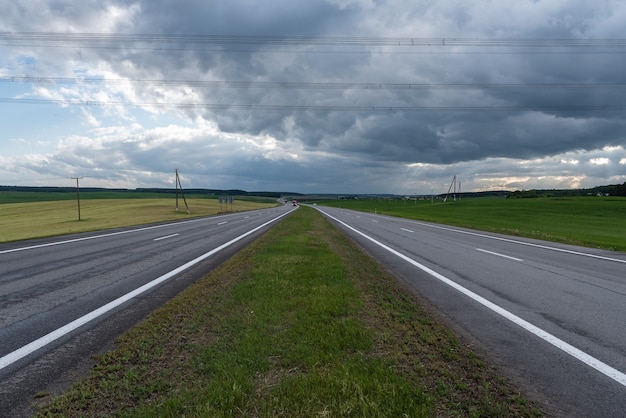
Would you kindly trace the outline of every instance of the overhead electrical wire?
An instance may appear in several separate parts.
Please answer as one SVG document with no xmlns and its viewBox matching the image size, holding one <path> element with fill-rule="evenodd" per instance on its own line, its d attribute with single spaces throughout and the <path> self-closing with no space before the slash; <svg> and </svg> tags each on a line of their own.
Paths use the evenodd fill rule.
<svg viewBox="0 0 626 418">
<path fill-rule="evenodd" d="M 43 47 L 53 47 L 147 49 L 177 50 L 222 51 L 231 48 L 230 52 L 271 52 L 261 47 L 272 45 L 280 47 L 309 47 L 314 46 L 391 48 L 385 51 L 378 50 L 374 53 L 446 53 L 453 48 L 453 53 L 554 53 L 626 53 L 626 39 L 480 38 L 443 37 L 439 38 L 392 37 L 327 37 L 305 36 L 254 36 L 175 34 L 115 34 L 93 33 L 19 32 L 0 32 L 0 46 L 23 46 L 22 43 Z M 444 90 L 498 90 L 503 91 L 570 90 L 622 90 L 626 84 L 618 83 L 479 83 L 473 84 L 451 83 L 363 83 L 255 81 L 222 81 L 155 79 L 124 79 L 2 76 L 0 82 L 5 83 L 69 84 L 86 85 L 181 86 L 195 88 L 337 90 L 401 90 L 405 91 Z M 624 109 L 622 105 L 590 106 L 438 106 L 311 106 L 243 104 L 189 103 L 142 103 L 119 101 L 87 101 L 16 98 L 0 98 L 0 103 L 26 103 L 35 104 L 54 103 L 62 105 L 103 106 L 115 105 L 173 107 L 193 107 L 211 109 L 225 109 L 347 111 L 412 111 L 435 110 L 480 110 L 484 111 L 533 109 L 614 110 Z M 363 53 L 361 51 L 312 51 L 306 48 L 298 51 L 277 49 L 273 52 Z M 471 50 L 477 47 L 489 48 L 488 52 Z M 416 51 L 414 47 L 429 47 Z"/>
<path fill-rule="evenodd" d="M 471 38 L 449 37 L 424 38 L 416 37 L 349 37 L 218 35 L 178 34 L 130 34 L 37 32 L 0 32 L 0 45 L 11 47 L 29 47 L 146 50 L 156 52 L 192 51 L 199 53 L 289 53 L 322 54 L 492 54 L 626 54 L 626 38 L 608 39 L 544 38 Z M 335 48 L 321 50 L 310 48 L 325 46 Z M 487 51 L 475 51 L 477 47 L 487 48 Z M 268 49 L 267 46 L 277 46 L 281 49 Z M 346 47 L 359 47 L 351 50 Z"/>
<path fill-rule="evenodd" d="M 626 84 L 621 83 L 593 84 L 557 83 L 511 84 L 489 84 L 485 83 L 471 84 L 448 83 L 444 84 L 416 83 L 335 83 L 281 82 L 216 81 L 157 79 L 115 79 L 93 78 L 41 77 L 0 77 L 0 83 L 71 84 L 76 85 L 91 84 L 112 86 L 125 85 L 158 86 L 186 86 L 195 88 L 276 89 L 322 89 L 348 90 L 352 89 L 369 90 L 492 90 L 507 91 L 546 90 L 585 91 L 602 89 L 615 91 L 626 88 Z M 555 111 L 559 110 L 578 111 L 607 111 L 625 110 L 626 106 L 618 105 L 574 105 L 472 106 L 412 106 L 330 105 L 250 104 L 223 103 L 147 102 L 24 98 L 0 98 L 0 103 L 29 104 L 55 104 L 63 106 L 75 105 L 96 107 L 119 106 L 168 108 L 198 108 L 210 110 L 275 110 L 310 111 L 349 111 L 394 112 L 447 111 L 509 111 L 532 110 Z"/>
<path fill-rule="evenodd" d="M 576 90 L 617 89 L 626 88 L 626 83 L 349 83 L 327 82 L 291 82 L 273 81 L 263 82 L 241 81 L 150 79 L 123 79 L 89 78 L 46 77 L 36 76 L 5 76 L 0 78 L 0 83 L 62 84 L 67 85 L 84 85 L 91 84 L 109 86 L 130 85 L 153 86 L 184 86 L 201 88 L 268 89 L 286 89 L 355 90 L 536 90 L 553 89 Z"/>
<path fill-rule="evenodd" d="M 442 46 L 523 47 L 543 48 L 549 47 L 585 48 L 608 47 L 626 47 L 626 38 L 604 39 L 568 38 L 477 38 L 443 37 L 424 38 L 418 37 L 328 37 L 308 36 L 224 35 L 176 34 L 131 34 L 38 32 L 0 32 L 0 41 L 8 42 L 25 41 L 31 41 L 55 43 L 62 42 L 70 42 L 84 45 L 106 43 L 137 43 L 160 44 L 179 43 L 190 44 L 240 45 L 257 45 L 261 44 L 282 45 L 351 45 L 374 46 Z"/>
<path fill-rule="evenodd" d="M 37 48 L 118 50 L 159 53 L 193 52 L 197 54 L 238 53 L 321 54 L 364 54 L 387 55 L 519 55 L 619 55 L 626 54 L 626 39 L 512 38 L 467 38 L 449 37 L 429 38 L 407 37 L 334 37 L 296 36 L 249 36 L 181 34 L 129 34 L 37 32 L 0 32 L 0 46 Z M 317 47 L 330 47 L 321 49 Z"/>
<path fill-rule="evenodd" d="M 111 101 L 43 99 L 9 98 L 0 98 L 0 103 L 43 104 L 54 104 L 66 106 L 73 105 L 102 107 L 107 106 L 121 106 L 172 108 L 200 108 L 212 110 L 259 110 L 274 111 L 278 110 L 305 111 L 344 111 L 357 112 L 361 111 L 374 112 L 409 112 L 432 111 L 518 111 L 522 110 L 565 111 L 617 111 L 626 110 L 626 105 L 561 105 L 549 106 L 543 105 L 533 106 L 529 105 L 519 106 L 397 106 L 341 105 L 290 105 L 254 104 L 187 103 L 145 102 Z"/>
<path fill-rule="evenodd" d="M 626 54 L 626 48 L 612 49 L 613 50 L 578 48 L 571 49 L 547 50 L 530 49 L 524 50 L 513 50 L 501 49 L 493 50 L 473 51 L 454 49 L 425 49 L 421 50 L 407 49 L 400 50 L 396 49 L 362 49 L 358 50 L 338 49 L 274 49 L 263 47 L 252 49 L 247 48 L 211 47 L 193 47 L 187 46 L 174 48 L 129 46 L 125 45 L 123 50 L 158 52 L 193 52 L 199 54 L 230 53 L 248 53 L 309 54 L 320 54 L 373 55 L 402 55 L 406 56 L 425 55 L 517 55 L 555 55 L 559 56 L 568 55 L 621 55 Z M 101 46 L 91 45 L 87 46 L 55 45 L 48 44 L 44 45 L 31 44 L 27 43 L 4 44 L 0 40 L 0 46 L 42 48 L 68 49 L 78 48 L 108 50 L 121 50 L 121 46 Z"/>
</svg>

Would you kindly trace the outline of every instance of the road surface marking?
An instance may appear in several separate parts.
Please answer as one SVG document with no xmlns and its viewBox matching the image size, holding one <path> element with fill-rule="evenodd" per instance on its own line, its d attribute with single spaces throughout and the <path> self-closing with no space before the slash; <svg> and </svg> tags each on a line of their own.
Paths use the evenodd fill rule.
<svg viewBox="0 0 626 418">
<path fill-rule="evenodd" d="M 416 267 L 472 299 L 501 316 L 554 346 L 596 370 L 620 384 L 626 387 L 626 375 L 620 371 L 599 360 L 540 328 L 530 323 L 490 301 L 462 286 L 450 279 L 431 269 L 390 247 L 380 242 L 331 215 L 318 209 L 325 215 L 368 240 Z"/>
<path fill-rule="evenodd" d="M 598 255 L 594 254 L 554 247 L 522 241 L 501 237 L 474 232 L 461 230 L 443 226 L 408 220 L 401 220 L 401 221 L 437 229 L 445 230 L 458 233 L 476 236 L 506 242 L 538 248 L 587 257 L 626 264 L 626 259 L 622 259 Z"/>
<path fill-rule="evenodd" d="M 176 234 L 172 234 L 170 235 L 157 238 L 154 239 L 154 241 L 158 241 L 174 237 L 179 235 L 177 232 Z"/>
<path fill-rule="evenodd" d="M 523 260 L 518 258 L 502 254 L 495 252 L 490 251 L 479 248 L 476 248 L 476 250 L 482 252 L 497 256 L 509 259 L 516 261 L 523 261 Z"/>
<path fill-rule="evenodd" d="M 414 233 L 414 231 L 409 229 L 403 228 L 401 228 L 401 230 L 412 233 Z"/>
<path fill-rule="evenodd" d="M 72 243 L 96 239 L 145 231 L 153 229 L 168 227 L 174 225 L 186 224 L 186 223 L 206 221 L 209 218 L 198 218 L 189 220 L 157 225 L 135 229 L 103 234 L 96 235 L 80 238 L 52 242 L 48 243 L 10 249 L 0 251 L 0 254 L 10 253 L 15 252 L 35 249 Z M 225 216 L 234 216 L 232 215 L 222 215 Z"/>
<path fill-rule="evenodd" d="M 229 223 L 226 221 L 221 222 L 217 223 L 217 225 L 223 225 Z"/>
<path fill-rule="evenodd" d="M 282 214 L 243 234 L 186 263 L 140 287 L 63 326 L 0 358 L 0 370 L 23 358 L 39 349 L 71 332 L 119 306 L 129 300 L 147 291 L 165 281 L 171 278 L 211 256 L 248 236 L 283 217 L 290 214 L 291 210 Z"/>
</svg>

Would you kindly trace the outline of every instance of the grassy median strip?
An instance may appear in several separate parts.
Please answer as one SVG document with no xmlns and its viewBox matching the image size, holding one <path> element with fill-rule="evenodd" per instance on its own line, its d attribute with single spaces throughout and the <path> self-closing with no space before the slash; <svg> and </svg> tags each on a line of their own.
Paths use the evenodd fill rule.
<svg viewBox="0 0 626 418">
<path fill-rule="evenodd" d="M 301 208 L 244 250 L 150 316 L 147 320 L 119 339 L 117 349 L 100 357 L 90 376 L 40 410 L 40 416 L 201 417 L 261 416 L 326 417 L 537 416 L 541 415 L 475 354 L 423 309 L 398 282 L 313 209 Z"/>
</svg>

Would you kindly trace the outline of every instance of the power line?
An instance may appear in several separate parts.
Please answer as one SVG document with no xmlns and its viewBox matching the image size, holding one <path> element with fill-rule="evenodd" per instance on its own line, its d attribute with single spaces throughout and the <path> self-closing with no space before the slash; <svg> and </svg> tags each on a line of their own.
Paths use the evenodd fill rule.
<svg viewBox="0 0 626 418">
<path fill-rule="evenodd" d="M 107 49 L 146 50 L 154 52 L 193 51 L 201 53 L 227 52 L 252 53 L 315 53 L 324 54 L 347 53 L 412 54 L 461 54 L 468 49 L 487 48 L 486 54 L 501 54 L 518 53 L 561 54 L 565 53 L 604 54 L 626 53 L 626 38 L 608 39 L 540 38 L 476 38 L 442 37 L 427 38 L 415 37 L 330 37 L 308 36 L 259 36 L 180 34 L 131 34 L 35 32 L 0 32 L 0 45 L 11 47 L 84 48 Z M 312 50 L 311 47 L 331 47 L 340 49 L 326 50 Z M 273 45 L 281 48 L 277 50 L 270 50 L 265 47 Z M 359 50 L 346 50 L 347 47 L 358 47 Z M 296 50 L 288 49 L 293 47 L 304 48 Z M 373 51 L 366 48 L 378 48 Z"/>
<path fill-rule="evenodd" d="M 53 84 L 76 85 L 91 84 L 109 86 L 127 85 L 156 86 L 186 86 L 202 88 L 265 89 L 294 89 L 347 90 L 351 89 L 360 90 L 536 90 L 553 89 L 576 90 L 617 89 L 626 88 L 626 83 L 344 83 L 322 82 L 281 82 L 219 81 L 156 79 L 115 79 L 93 78 L 75 78 L 28 76 L 5 76 L 0 78 L 0 82 L 9 83 Z"/>
<path fill-rule="evenodd" d="M 423 38 L 419 37 L 350 37 L 225 35 L 179 34 L 141 34 L 121 33 L 117 34 L 97 33 L 27 32 L 0 32 L 0 46 L 11 47 L 38 47 L 72 49 L 77 48 L 156 52 L 193 52 L 199 54 L 232 53 L 331 54 L 425 55 L 505 55 L 509 54 L 526 55 L 530 54 L 551 55 L 597 55 L 626 54 L 626 38 L 577 39 L 573 38 L 478 38 L 444 37 Z"/>
<path fill-rule="evenodd" d="M 269 49 L 265 46 L 258 46 L 254 49 L 237 47 L 237 48 L 223 46 L 211 48 L 206 46 L 200 47 L 189 46 L 168 48 L 160 47 L 145 47 L 124 45 L 124 50 L 156 52 L 193 52 L 199 54 L 232 53 L 256 53 L 305 54 L 379 55 L 449 55 L 453 56 L 458 55 L 621 55 L 626 54 L 626 49 L 592 49 L 586 48 L 538 50 L 540 49 L 513 50 L 501 49 L 477 51 L 471 51 L 455 49 L 435 49 L 429 48 L 424 50 L 370 49 L 351 50 L 347 49 L 289 49 L 285 48 L 279 49 Z M 36 48 L 43 47 L 47 49 L 53 48 L 57 49 L 84 48 L 100 50 L 120 50 L 121 46 L 85 45 L 81 46 L 27 43 L 3 43 L 0 39 L 0 45 L 12 47 L 29 47 Z"/>
<path fill-rule="evenodd" d="M 30 41 L 57 43 L 73 42 L 85 45 L 107 43 L 132 43 L 165 44 L 171 43 L 229 45 L 313 45 L 349 45 L 372 46 L 432 46 L 451 47 L 455 46 L 482 47 L 515 47 L 550 48 L 555 47 L 578 48 L 615 47 L 626 47 L 626 38 L 604 38 L 600 39 L 568 38 L 483 38 L 437 37 L 430 38 L 414 37 L 321 37 L 317 36 L 225 35 L 177 34 L 140 34 L 74 33 L 44 32 L 0 32 L 0 40 L 5 42 Z"/>
<path fill-rule="evenodd" d="M 561 111 L 620 111 L 626 109 L 626 105 L 556 105 L 552 106 L 540 105 L 534 106 L 530 105 L 516 106 L 393 106 L 343 105 L 309 105 L 235 104 L 205 103 L 176 103 L 109 101 L 72 100 L 8 98 L 0 98 L 0 103 L 29 104 L 45 104 L 74 105 L 100 107 L 109 106 L 154 107 L 167 108 L 199 108 L 211 110 L 244 110 L 277 111 L 289 110 L 294 111 L 310 111 L 323 112 L 334 111 L 357 112 L 411 112 L 434 111 L 520 111 L 524 110 Z"/>
</svg>

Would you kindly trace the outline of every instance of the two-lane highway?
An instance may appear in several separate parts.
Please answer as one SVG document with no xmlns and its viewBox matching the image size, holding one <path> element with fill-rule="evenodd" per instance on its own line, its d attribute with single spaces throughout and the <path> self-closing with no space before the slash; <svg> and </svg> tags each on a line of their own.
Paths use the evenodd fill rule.
<svg viewBox="0 0 626 418">
<path fill-rule="evenodd" d="M 121 325 L 107 325 L 113 334 L 131 326 L 149 311 L 192 282 L 203 272 L 236 251 L 294 209 L 287 205 L 269 209 L 210 217 L 158 225 L 0 245 L 0 411 L 12 411 L 34 395 L 33 388 L 43 385 L 50 376 L 72 366 L 62 364 L 85 353 L 95 352 L 110 336 L 93 335 L 85 338 L 88 333 L 101 334 L 94 327 L 107 327 L 105 319 L 115 318 L 114 322 L 129 322 Z M 138 311 L 137 316 L 121 312 L 134 309 Z M 141 298 L 155 301 L 142 304 L 138 302 Z M 91 350 L 85 340 L 93 341 Z"/>
<path fill-rule="evenodd" d="M 439 311 L 448 322 L 479 348 L 488 352 L 514 381 L 536 393 L 553 414 L 564 416 L 605 417 L 626 417 L 626 254 L 550 243 L 340 209 L 316 207 L 351 236 Z"/>
</svg>

